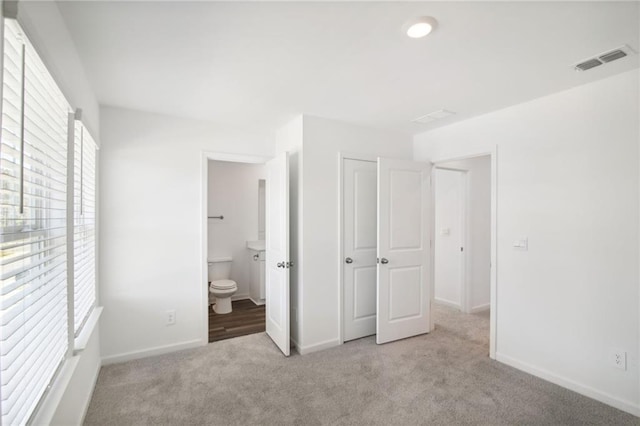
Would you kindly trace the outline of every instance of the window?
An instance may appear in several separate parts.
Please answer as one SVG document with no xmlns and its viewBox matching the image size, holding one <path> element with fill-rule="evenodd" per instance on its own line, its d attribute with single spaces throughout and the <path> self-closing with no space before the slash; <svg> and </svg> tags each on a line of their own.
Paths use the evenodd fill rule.
<svg viewBox="0 0 640 426">
<path fill-rule="evenodd" d="M 76 121 L 74 128 L 74 331 L 77 336 L 95 304 L 96 293 L 95 288 L 95 270 L 96 198 L 95 184 L 96 180 L 96 144 L 86 128 L 80 121 Z"/>
<path fill-rule="evenodd" d="M 80 121 L 73 121 L 72 109 L 15 19 L 4 19 L 2 94 L 2 122 L 0 140 L 0 425 L 21 425 L 29 422 L 65 360 L 72 352 L 73 336 L 79 334 L 95 303 L 96 173 L 96 144 L 86 128 Z"/>
</svg>

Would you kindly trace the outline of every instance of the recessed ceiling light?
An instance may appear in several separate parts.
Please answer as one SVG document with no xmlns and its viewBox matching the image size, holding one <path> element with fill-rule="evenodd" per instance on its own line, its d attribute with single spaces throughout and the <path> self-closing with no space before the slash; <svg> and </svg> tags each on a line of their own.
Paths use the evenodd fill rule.
<svg viewBox="0 0 640 426">
<path fill-rule="evenodd" d="M 424 37 L 432 32 L 437 26 L 437 22 L 435 18 L 428 16 L 424 16 L 413 20 L 409 22 L 405 25 L 406 29 L 406 34 L 411 38 L 420 38 Z"/>
</svg>

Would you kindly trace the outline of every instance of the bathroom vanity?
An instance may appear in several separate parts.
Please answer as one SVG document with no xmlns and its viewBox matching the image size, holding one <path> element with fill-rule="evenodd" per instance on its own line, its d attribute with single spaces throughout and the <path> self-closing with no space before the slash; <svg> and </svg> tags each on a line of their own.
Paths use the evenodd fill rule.
<svg viewBox="0 0 640 426">
<path fill-rule="evenodd" d="M 247 247 L 251 255 L 250 276 L 250 284 L 249 295 L 251 300 L 258 305 L 262 305 L 265 304 L 265 240 L 260 240 L 258 241 L 247 241 Z"/>
</svg>

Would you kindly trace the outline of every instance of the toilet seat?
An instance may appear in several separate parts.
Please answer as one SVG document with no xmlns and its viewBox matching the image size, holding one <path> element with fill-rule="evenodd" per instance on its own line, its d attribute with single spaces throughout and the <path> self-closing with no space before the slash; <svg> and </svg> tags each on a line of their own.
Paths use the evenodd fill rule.
<svg viewBox="0 0 640 426">
<path fill-rule="evenodd" d="M 236 282 L 232 280 L 215 280 L 217 281 L 212 281 L 210 285 L 210 289 L 225 290 L 229 290 L 237 287 Z"/>
</svg>

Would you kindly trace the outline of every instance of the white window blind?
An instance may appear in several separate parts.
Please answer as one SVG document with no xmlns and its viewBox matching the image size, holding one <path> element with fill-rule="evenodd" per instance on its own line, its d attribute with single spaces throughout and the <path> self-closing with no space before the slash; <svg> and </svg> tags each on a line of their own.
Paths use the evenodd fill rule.
<svg viewBox="0 0 640 426">
<path fill-rule="evenodd" d="M 2 118 L 0 149 L 0 199 L 1 203 L 0 234 L 0 403 L 2 425 L 20 425 L 28 421 L 64 359 L 68 348 L 66 240 L 66 217 L 67 133 L 69 105 L 16 21 L 5 18 Z"/>
<path fill-rule="evenodd" d="M 96 214 L 95 210 L 96 202 L 96 144 L 88 131 L 81 121 L 76 120 L 74 134 L 74 331 L 77 336 L 95 304 L 96 295 L 95 288 L 95 269 L 96 261 L 95 254 Z"/>
</svg>

